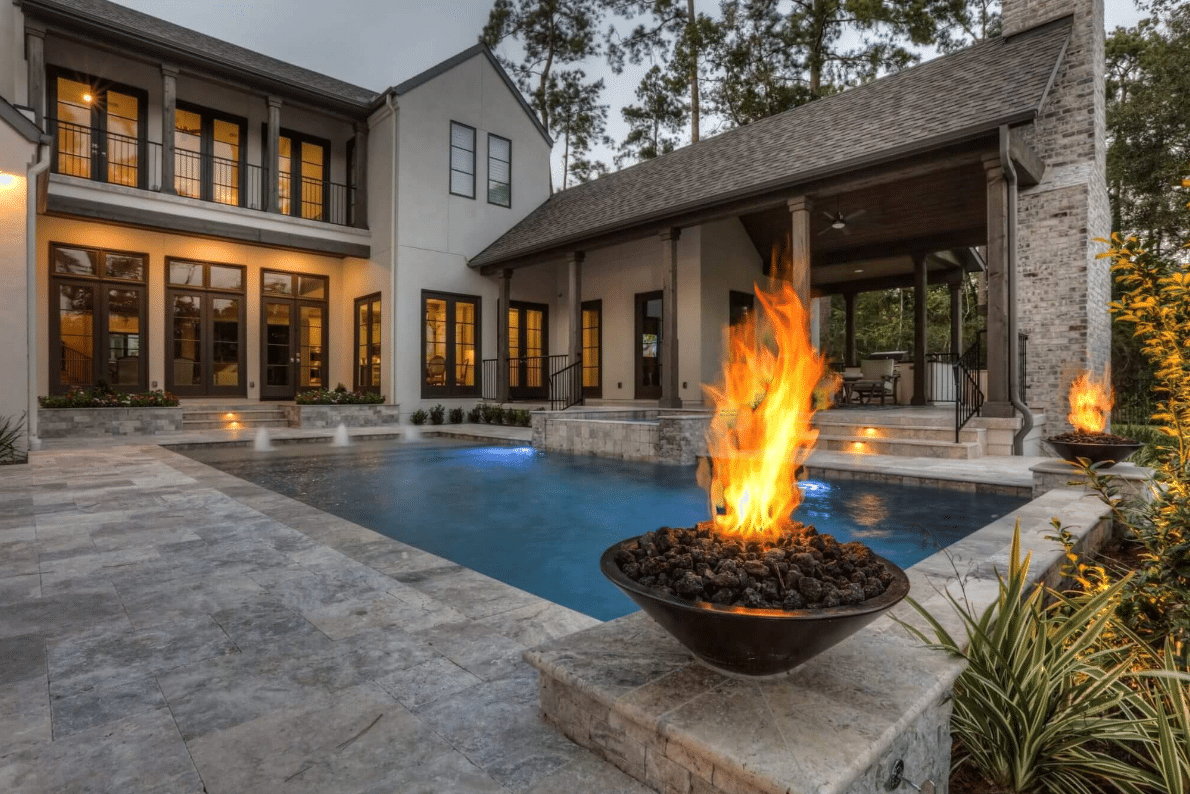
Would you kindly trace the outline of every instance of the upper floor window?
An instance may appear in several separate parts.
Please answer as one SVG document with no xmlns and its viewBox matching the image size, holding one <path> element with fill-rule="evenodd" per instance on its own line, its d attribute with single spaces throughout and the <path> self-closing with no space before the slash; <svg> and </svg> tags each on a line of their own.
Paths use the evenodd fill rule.
<svg viewBox="0 0 1190 794">
<path fill-rule="evenodd" d="M 146 174 L 141 166 L 144 159 L 145 91 L 88 76 L 53 68 L 49 69 L 50 105 L 53 109 L 53 129 L 57 138 L 53 167 L 57 173 L 132 187 L 141 187 Z"/>
<path fill-rule="evenodd" d="M 330 149 L 330 141 L 282 129 L 278 138 L 278 200 L 280 213 L 315 220 L 331 220 L 331 216 L 345 216 L 346 205 L 331 208 L 328 157 Z M 264 136 L 267 142 L 268 131 L 265 125 Z"/>
<path fill-rule="evenodd" d="M 475 151 L 476 136 L 474 128 L 452 121 L 451 126 L 450 187 L 451 194 L 475 199 L 475 168 L 476 164 Z"/>
<path fill-rule="evenodd" d="M 505 207 L 511 207 L 511 141 L 496 135 L 488 134 L 488 202 L 494 204 Z"/>
<path fill-rule="evenodd" d="M 242 205 L 242 188 L 245 120 L 179 102 L 175 114 L 175 190 L 178 195 L 233 205 Z"/>
</svg>

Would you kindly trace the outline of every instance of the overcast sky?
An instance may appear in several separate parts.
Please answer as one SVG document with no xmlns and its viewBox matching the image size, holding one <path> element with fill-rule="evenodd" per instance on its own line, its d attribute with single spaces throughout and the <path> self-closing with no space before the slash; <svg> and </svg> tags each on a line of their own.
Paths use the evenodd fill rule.
<svg viewBox="0 0 1190 794">
<path fill-rule="evenodd" d="M 121 4 L 207 34 L 379 92 L 476 43 L 492 4 L 492 0 L 267 0 L 120 0 Z M 643 69 L 627 70 L 619 77 L 593 63 L 587 73 L 605 78 L 604 101 L 609 104 L 609 132 L 616 141 L 627 132 L 618 110 L 631 102 Z M 1135 23 L 1140 16 L 1132 0 L 1105 0 L 1107 29 Z M 695 0 L 696 10 L 715 15 L 719 0 Z M 561 146 L 555 147 L 555 184 L 559 184 Z M 611 166 L 612 152 L 604 150 L 595 154 Z"/>
</svg>

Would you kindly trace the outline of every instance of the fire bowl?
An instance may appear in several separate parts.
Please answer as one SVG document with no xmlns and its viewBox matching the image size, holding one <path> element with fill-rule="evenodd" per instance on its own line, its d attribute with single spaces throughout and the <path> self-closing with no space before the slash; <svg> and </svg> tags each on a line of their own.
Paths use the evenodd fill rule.
<svg viewBox="0 0 1190 794">
<path fill-rule="evenodd" d="M 1060 441 L 1053 438 L 1045 438 L 1046 442 L 1052 446 L 1059 456 L 1069 462 L 1076 463 L 1079 458 L 1085 458 L 1096 464 L 1102 464 L 1101 468 L 1109 468 L 1116 463 L 1124 461 L 1144 444 L 1136 442 L 1128 443 L 1104 443 L 1076 442 Z"/>
<path fill-rule="evenodd" d="M 613 558 L 622 544 L 639 538 L 631 538 L 612 546 L 603 553 L 600 563 L 603 574 L 700 661 L 719 672 L 745 676 L 767 676 L 786 672 L 839 642 L 870 623 L 905 597 L 909 591 L 909 580 L 904 571 L 888 560 L 875 555 L 893 577 L 883 594 L 855 605 L 816 609 L 786 610 L 723 606 L 671 597 L 637 583 L 622 573 Z"/>
</svg>

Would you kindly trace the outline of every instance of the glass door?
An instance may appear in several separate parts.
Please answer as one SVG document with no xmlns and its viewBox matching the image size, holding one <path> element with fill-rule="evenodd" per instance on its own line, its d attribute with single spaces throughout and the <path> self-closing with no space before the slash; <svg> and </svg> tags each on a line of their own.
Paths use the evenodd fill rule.
<svg viewBox="0 0 1190 794">
<path fill-rule="evenodd" d="M 517 399 L 544 399 L 548 397 L 548 305 L 510 301 L 509 308 L 509 347 L 510 369 L 509 375 L 510 397 Z"/>
<path fill-rule="evenodd" d="M 356 319 L 355 336 L 356 362 L 354 387 L 357 391 L 376 392 L 380 390 L 381 346 L 381 294 L 375 294 L 356 299 L 355 304 Z"/>
<path fill-rule="evenodd" d="M 661 374 L 662 321 L 663 291 L 646 292 L 635 295 L 635 325 L 636 329 L 635 356 L 635 399 L 659 399 L 662 395 Z"/>
<path fill-rule="evenodd" d="M 263 306 L 262 317 L 263 332 L 262 363 L 263 369 L 261 395 L 262 399 L 292 399 L 296 394 L 296 339 L 293 317 L 294 303 L 289 300 L 266 299 Z"/>
<path fill-rule="evenodd" d="M 239 266 L 170 259 L 167 263 L 167 328 L 169 357 L 166 375 L 167 388 L 181 396 L 246 396 L 246 370 L 244 270 Z"/>
<path fill-rule="evenodd" d="M 143 159 L 144 121 L 142 110 L 145 102 L 144 91 L 116 87 L 82 75 L 52 73 L 51 87 L 58 143 L 55 156 L 55 169 L 58 173 L 133 187 L 144 187 L 144 173 L 140 166 Z"/>
<path fill-rule="evenodd" d="M 327 279 L 321 276 L 265 271 L 262 275 L 262 311 L 261 398 L 286 400 L 294 398 L 299 391 L 329 388 L 328 367 Z"/>
<path fill-rule="evenodd" d="M 582 354 L 583 396 L 588 397 L 602 397 L 602 371 L 601 367 L 602 329 L 602 300 L 583 301 L 581 308 L 582 314 Z"/>
</svg>

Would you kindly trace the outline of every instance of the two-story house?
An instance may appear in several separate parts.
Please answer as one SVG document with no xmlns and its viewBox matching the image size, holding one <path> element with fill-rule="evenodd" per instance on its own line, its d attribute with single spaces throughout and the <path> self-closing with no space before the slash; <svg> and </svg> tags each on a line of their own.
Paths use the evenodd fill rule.
<svg viewBox="0 0 1190 794">
<path fill-rule="evenodd" d="M 44 395 L 105 381 L 118 390 L 166 389 L 184 398 L 291 399 L 300 390 L 337 386 L 383 392 L 395 403 L 479 396 L 483 345 L 495 345 L 498 283 L 465 263 L 548 197 L 550 138 L 489 51 L 479 44 L 381 93 L 271 58 L 104 0 L 19 0 L 0 5 L 0 92 L 12 120 L 28 134 L 30 120 L 49 137 L 32 156 L 1 165 L 24 205 L 27 171 L 40 172 L 27 186 L 38 195 L 34 214 L 10 212 L 1 222 L 26 239 L 33 262 L 10 255 L 0 268 L 11 299 L 0 310 L 23 335 L 26 268 L 35 280 L 33 344 L 6 345 L 0 366 L 15 376 L 33 362 L 32 382 L 6 396 L 0 414 L 18 414 L 27 407 L 24 395 Z"/>
</svg>

